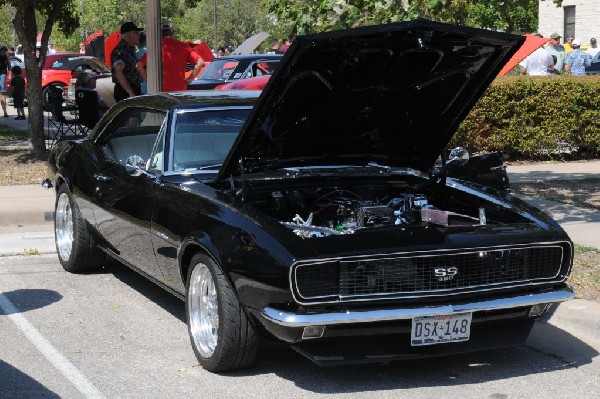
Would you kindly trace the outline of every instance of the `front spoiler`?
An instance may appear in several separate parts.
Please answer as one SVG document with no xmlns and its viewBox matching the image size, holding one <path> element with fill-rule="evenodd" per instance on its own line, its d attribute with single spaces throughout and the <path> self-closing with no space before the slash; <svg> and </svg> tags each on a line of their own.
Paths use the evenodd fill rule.
<svg viewBox="0 0 600 399">
<path fill-rule="evenodd" d="M 564 302 L 574 298 L 574 294 L 572 288 L 566 285 L 553 291 L 544 292 L 501 298 L 476 302 L 470 302 L 428 307 L 396 308 L 368 310 L 348 310 L 335 312 L 313 313 L 306 313 L 300 314 L 278 309 L 269 306 L 263 307 L 262 316 L 266 319 L 278 325 L 286 327 L 297 327 L 337 325 L 355 323 L 365 323 L 411 319 L 417 317 L 450 314 L 468 312 L 489 311 L 531 306 L 539 304 Z"/>
</svg>

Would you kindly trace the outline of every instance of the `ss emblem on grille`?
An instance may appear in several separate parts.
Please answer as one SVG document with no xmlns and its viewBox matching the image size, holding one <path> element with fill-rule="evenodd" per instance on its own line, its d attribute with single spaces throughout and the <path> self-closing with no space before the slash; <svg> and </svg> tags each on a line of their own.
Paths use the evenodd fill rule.
<svg viewBox="0 0 600 399">
<path fill-rule="evenodd" d="M 434 268 L 434 274 L 437 278 L 438 281 L 448 281 L 453 280 L 454 276 L 458 274 L 458 268 L 456 267 L 448 267 L 446 268 Z"/>
</svg>

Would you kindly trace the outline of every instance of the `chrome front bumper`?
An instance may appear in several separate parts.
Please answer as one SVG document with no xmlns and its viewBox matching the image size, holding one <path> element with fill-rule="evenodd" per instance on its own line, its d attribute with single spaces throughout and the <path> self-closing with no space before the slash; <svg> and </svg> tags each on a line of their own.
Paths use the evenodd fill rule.
<svg viewBox="0 0 600 399">
<path fill-rule="evenodd" d="M 547 303 L 555 303 L 567 301 L 574 298 L 573 290 L 566 286 L 554 291 L 496 299 L 478 302 L 472 302 L 429 307 L 401 308 L 392 309 L 345 311 L 321 313 L 298 314 L 273 308 L 268 306 L 264 307 L 262 311 L 262 316 L 276 324 L 287 327 L 298 327 L 336 325 L 354 323 L 364 323 L 410 319 L 415 317 L 439 315 L 458 313 L 497 310 L 524 307 Z"/>
</svg>

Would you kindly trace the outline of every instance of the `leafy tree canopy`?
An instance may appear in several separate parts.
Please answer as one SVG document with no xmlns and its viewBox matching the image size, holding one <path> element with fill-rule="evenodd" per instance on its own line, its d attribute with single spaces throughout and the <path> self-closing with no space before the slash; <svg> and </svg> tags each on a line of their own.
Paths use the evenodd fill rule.
<svg viewBox="0 0 600 399">
<path fill-rule="evenodd" d="M 434 20 L 491 29 L 500 29 L 512 32 L 530 32 L 537 29 L 537 20 L 538 0 L 369 0 L 263 0 L 264 4 L 280 23 L 285 25 L 291 30 L 299 34 L 311 33 L 358 26 L 394 22 L 422 17 Z M 553 1 L 558 7 L 563 0 L 542 0 Z"/>
</svg>

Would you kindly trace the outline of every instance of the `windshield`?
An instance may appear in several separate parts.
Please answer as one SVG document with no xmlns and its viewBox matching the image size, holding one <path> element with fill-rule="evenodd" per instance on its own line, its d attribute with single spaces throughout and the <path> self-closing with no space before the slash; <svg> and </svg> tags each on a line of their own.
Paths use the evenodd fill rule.
<svg viewBox="0 0 600 399">
<path fill-rule="evenodd" d="M 190 111 L 186 110 L 178 112 L 175 119 L 175 126 L 172 141 L 173 154 L 172 170 L 177 171 L 208 169 L 218 169 L 230 150 L 250 112 L 249 109 L 199 110 Z"/>
<path fill-rule="evenodd" d="M 232 60 L 228 59 L 224 60 L 215 59 L 209 64 L 205 70 L 199 77 L 199 79 L 208 79 L 225 80 L 229 79 L 238 64 L 238 60 Z"/>
<path fill-rule="evenodd" d="M 103 74 L 110 73 L 110 70 L 103 62 L 96 58 L 92 57 L 64 57 L 56 59 L 50 66 L 49 69 L 78 71 L 91 70 L 98 74 Z"/>
</svg>

